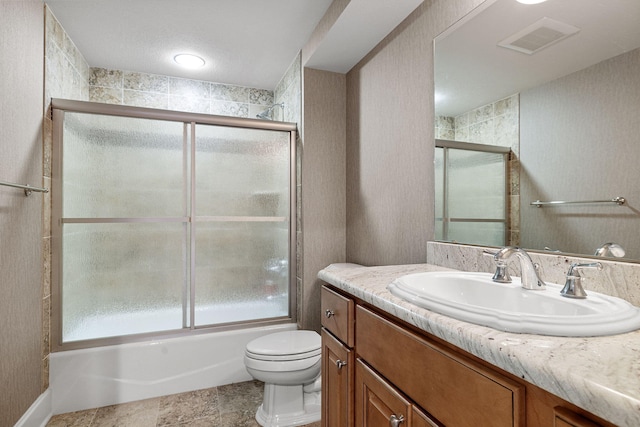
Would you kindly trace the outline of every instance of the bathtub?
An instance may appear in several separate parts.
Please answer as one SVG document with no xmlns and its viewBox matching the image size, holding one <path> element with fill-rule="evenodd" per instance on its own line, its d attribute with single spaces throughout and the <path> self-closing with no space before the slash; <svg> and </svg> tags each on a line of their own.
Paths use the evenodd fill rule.
<svg viewBox="0 0 640 427">
<path fill-rule="evenodd" d="M 246 371 L 243 361 L 244 350 L 247 343 L 255 338 L 271 333 L 296 329 L 296 324 L 286 324 L 210 333 L 136 343 L 57 352 L 50 355 L 50 389 L 52 393 L 52 414 L 58 414 L 121 403 L 250 380 L 251 376 Z"/>
</svg>

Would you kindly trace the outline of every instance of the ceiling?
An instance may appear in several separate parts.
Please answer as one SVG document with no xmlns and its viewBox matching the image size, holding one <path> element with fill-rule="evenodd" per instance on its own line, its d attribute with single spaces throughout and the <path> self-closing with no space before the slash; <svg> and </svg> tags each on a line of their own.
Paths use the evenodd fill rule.
<svg viewBox="0 0 640 427">
<path fill-rule="evenodd" d="M 273 90 L 305 44 L 331 4 L 331 0 L 51 0 L 45 1 L 91 67 L 97 67 L 141 72 L 217 82 Z M 317 48 L 309 63 L 314 68 L 344 73 L 351 68 L 424 0 L 339 0 L 346 6 Z M 174 64 L 173 57 L 179 53 L 193 53 L 206 60 L 205 67 L 195 70 L 186 70 Z"/>
<path fill-rule="evenodd" d="M 436 85 L 436 109 L 438 115 L 453 117 L 478 107 L 572 73 L 612 57 L 640 47 L 640 0 L 551 0 L 537 5 L 525 5 L 512 0 L 490 0 L 436 39 L 435 75 Z M 544 17 L 550 18 L 581 28 L 578 33 L 530 55 L 497 46 L 498 43 Z"/>
</svg>

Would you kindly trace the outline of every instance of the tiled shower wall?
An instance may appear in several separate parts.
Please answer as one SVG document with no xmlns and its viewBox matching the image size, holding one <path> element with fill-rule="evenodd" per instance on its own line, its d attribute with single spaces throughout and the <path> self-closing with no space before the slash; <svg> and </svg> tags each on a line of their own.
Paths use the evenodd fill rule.
<svg viewBox="0 0 640 427">
<path fill-rule="evenodd" d="M 50 103 L 52 98 L 99 102 L 239 117 L 253 118 L 275 102 L 285 102 L 285 109 L 274 108 L 274 119 L 292 122 L 300 122 L 300 56 L 296 58 L 274 91 L 136 72 L 91 68 L 50 10 L 45 7 L 45 93 L 43 186 L 51 188 L 51 163 L 52 125 Z M 43 260 L 44 268 L 43 301 L 43 391 L 48 388 L 50 343 L 51 283 L 51 205 L 50 192 L 44 195 L 43 230 Z M 298 218 L 298 240 L 301 240 L 301 222 Z M 297 166 L 299 172 L 301 152 L 299 148 Z M 299 293 L 301 272 L 297 272 Z M 298 174 L 298 200 L 301 193 Z"/>
<path fill-rule="evenodd" d="M 51 167 L 52 125 L 50 105 L 51 98 L 60 98 L 89 101 L 89 81 L 90 69 L 83 57 L 49 9 L 45 7 L 45 87 L 44 110 L 43 184 L 46 188 L 51 188 Z M 51 192 L 44 194 L 43 205 L 43 350 L 42 358 L 43 364 L 43 380 L 42 391 L 46 390 L 49 385 L 50 323 L 51 305 Z"/>
<path fill-rule="evenodd" d="M 519 95 L 517 94 L 477 108 L 455 117 L 437 116 L 435 123 L 435 134 L 437 139 L 441 139 L 507 147 L 511 149 L 508 168 L 509 189 L 508 198 L 508 245 L 520 245 L 520 181 L 519 142 Z"/>
<path fill-rule="evenodd" d="M 89 75 L 89 100 L 95 102 L 170 110 L 238 117 L 253 118 L 273 103 L 273 92 L 269 90 L 251 88 L 218 83 L 137 72 L 99 68 L 91 68 Z"/>
</svg>

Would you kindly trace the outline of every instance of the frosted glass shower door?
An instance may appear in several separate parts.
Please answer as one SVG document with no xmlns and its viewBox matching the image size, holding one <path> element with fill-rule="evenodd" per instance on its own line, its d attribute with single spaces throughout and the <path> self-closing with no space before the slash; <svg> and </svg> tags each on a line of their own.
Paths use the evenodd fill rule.
<svg viewBox="0 0 640 427">
<path fill-rule="evenodd" d="M 196 125 L 194 174 L 195 190 L 193 197 L 194 225 L 194 257 L 195 271 L 192 292 L 194 296 L 195 326 L 237 322 L 289 316 L 290 265 L 291 165 L 290 132 L 233 128 L 208 125 Z"/>
<path fill-rule="evenodd" d="M 188 149 L 185 124 L 177 122 L 66 112 L 64 120 L 61 160 L 61 248 L 62 342 L 68 342 L 176 329 L 181 329 L 185 323 L 184 304 L 187 280 L 185 267 L 188 262 L 188 226 L 187 169 Z"/>
<path fill-rule="evenodd" d="M 506 241 L 507 218 L 506 220 L 507 174 L 506 165 L 507 153 L 501 152 L 482 151 L 483 146 L 476 144 L 466 144 L 467 148 L 437 147 L 435 155 L 436 210 L 435 235 L 437 239 L 474 244 L 502 246 Z M 456 143 L 455 147 L 463 147 L 466 143 Z"/>
</svg>

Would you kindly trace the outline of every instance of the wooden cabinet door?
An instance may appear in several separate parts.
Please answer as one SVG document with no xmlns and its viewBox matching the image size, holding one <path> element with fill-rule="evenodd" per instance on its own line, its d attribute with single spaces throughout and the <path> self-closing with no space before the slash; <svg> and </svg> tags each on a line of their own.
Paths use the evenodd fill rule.
<svg viewBox="0 0 640 427">
<path fill-rule="evenodd" d="M 554 407 L 554 427 L 599 427 L 600 425 L 569 410 L 565 408 L 561 407 Z"/>
<path fill-rule="evenodd" d="M 441 427 L 442 425 L 434 420 L 429 416 L 425 413 L 421 411 L 418 407 L 414 406 L 412 407 L 411 426 L 414 427 Z"/>
<path fill-rule="evenodd" d="M 324 329 L 321 332 L 322 342 L 322 427 L 351 427 L 353 423 L 353 356 L 353 352 Z"/>
<path fill-rule="evenodd" d="M 403 427 L 410 427 L 411 403 L 401 395 L 381 377 L 358 359 L 356 362 L 355 385 L 355 427 L 388 427 L 392 426 Z"/>
</svg>

